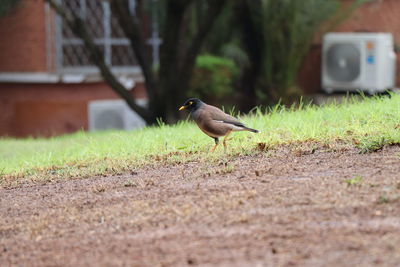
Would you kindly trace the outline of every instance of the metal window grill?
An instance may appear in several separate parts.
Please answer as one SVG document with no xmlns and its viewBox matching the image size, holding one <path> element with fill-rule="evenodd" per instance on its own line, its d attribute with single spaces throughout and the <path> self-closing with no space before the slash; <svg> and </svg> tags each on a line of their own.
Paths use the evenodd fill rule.
<svg viewBox="0 0 400 267">
<path fill-rule="evenodd" d="M 132 71 L 132 66 L 138 65 L 128 39 L 125 36 L 116 18 L 112 14 L 109 1 L 100 0 L 59 0 L 59 3 L 66 9 L 78 14 L 85 22 L 93 38 L 95 43 L 103 53 L 106 64 L 114 70 Z M 88 52 L 84 45 L 83 41 L 72 32 L 60 16 L 57 16 L 57 66 L 60 71 L 67 72 L 92 72 L 97 71 L 96 67 L 91 63 Z M 135 0 L 129 0 L 129 3 L 131 12 L 135 12 Z"/>
</svg>

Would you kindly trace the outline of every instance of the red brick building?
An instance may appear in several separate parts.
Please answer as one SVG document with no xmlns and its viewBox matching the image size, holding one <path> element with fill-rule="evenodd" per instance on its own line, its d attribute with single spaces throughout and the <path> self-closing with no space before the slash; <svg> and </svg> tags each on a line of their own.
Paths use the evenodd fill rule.
<svg viewBox="0 0 400 267">
<path fill-rule="evenodd" d="M 88 104 L 90 100 L 113 99 L 118 99 L 117 95 L 103 82 L 96 68 L 88 65 L 88 56 L 81 52 L 82 44 L 65 26 L 60 24 L 51 8 L 42 0 L 22 0 L 6 17 L 0 18 L 0 136 L 48 136 L 74 132 L 81 129 L 88 130 Z M 110 18 L 106 19 L 104 15 L 109 9 L 107 1 L 93 1 L 85 0 L 87 16 L 95 17 L 94 12 L 101 14 L 89 23 L 89 27 L 103 25 L 101 29 L 96 31 L 95 37 L 97 42 L 103 49 L 108 50 L 108 60 L 119 77 L 130 85 L 135 84 L 130 92 L 137 98 L 145 98 L 145 93 L 142 76 L 138 67 L 133 67 L 135 60 L 126 40 Z M 68 1 L 78 3 L 83 1 Z"/>
<path fill-rule="evenodd" d="M 88 130 L 88 101 L 103 99 L 118 99 L 117 95 L 103 82 L 96 69 L 88 64 L 88 60 L 82 49 L 82 43 L 61 24 L 44 0 L 21 0 L 17 7 L 5 17 L 0 18 L 0 136 L 47 136 L 73 132 L 81 129 Z M 87 3 L 83 11 L 94 20 L 89 21 L 89 27 L 102 26 L 100 30 L 96 30 L 95 39 L 104 51 L 106 59 L 121 79 L 135 85 L 130 92 L 137 98 L 145 98 L 145 92 L 139 68 L 134 66 L 135 60 L 129 48 L 129 43 L 124 39 L 112 18 L 106 16 L 109 12 L 108 1 L 70 0 L 77 5 L 82 2 Z M 359 9 L 346 21 L 333 31 L 366 31 L 391 32 L 395 37 L 396 43 L 400 45 L 400 0 L 375 0 Z M 306 93 L 317 93 L 320 89 L 321 49 L 320 37 L 318 38 L 304 63 L 299 76 L 300 83 Z M 396 71 L 400 72 L 400 64 Z"/>
</svg>

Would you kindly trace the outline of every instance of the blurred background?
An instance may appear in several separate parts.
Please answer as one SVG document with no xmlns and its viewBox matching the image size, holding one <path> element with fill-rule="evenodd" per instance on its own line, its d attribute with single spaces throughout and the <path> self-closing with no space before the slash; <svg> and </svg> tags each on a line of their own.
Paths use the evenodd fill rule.
<svg viewBox="0 0 400 267">
<path fill-rule="evenodd" d="M 173 123 L 187 116 L 176 110 L 188 97 L 197 97 L 208 103 L 247 112 L 256 106 L 269 106 L 277 104 L 292 105 L 301 100 L 317 103 L 327 95 L 362 91 L 369 94 L 381 93 L 400 86 L 399 65 L 400 24 L 398 18 L 400 7 L 400 0 L 146 0 L 0 0 L 0 136 L 28 137 L 53 136 L 84 130 L 94 131 L 113 128 L 129 130 L 161 122 Z"/>
</svg>

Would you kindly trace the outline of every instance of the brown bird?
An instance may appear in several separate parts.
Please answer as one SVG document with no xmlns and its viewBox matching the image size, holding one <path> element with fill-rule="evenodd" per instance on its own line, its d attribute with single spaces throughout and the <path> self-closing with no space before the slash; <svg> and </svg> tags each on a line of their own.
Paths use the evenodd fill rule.
<svg viewBox="0 0 400 267">
<path fill-rule="evenodd" d="M 190 98 L 178 110 L 188 110 L 190 113 L 192 118 L 197 124 L 200 129 L 206 134 L 211 137 L 215 140 L 215 146 L 212 148 L 211 153 L 215 150 L 219 143 L 219 137 L 225 136 L 223 143 L 225 151 L 227 146 L 226 141 L 228 141 L 228 136 L 234 131 L 248 131 L 256 133 L 260 133 L 258 130 L 252 129 L 247 127 L 237 119 L 225 113 L 221 109 L 207 104 L 196 98 Z"/>
</svg>

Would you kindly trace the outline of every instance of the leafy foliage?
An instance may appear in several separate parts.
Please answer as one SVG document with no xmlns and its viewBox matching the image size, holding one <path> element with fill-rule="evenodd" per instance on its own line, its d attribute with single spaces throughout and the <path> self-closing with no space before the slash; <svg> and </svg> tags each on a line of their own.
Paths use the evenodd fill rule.
<svg viewBox="0 0 400 267">
<path fill-rule="evenodd" d="M 197 56 L 193 77 L 191 83 L 191 88 L 188 95 L 201 98 L 206 98 L 212 96 L 217 98 L 229 95 L 233 92 L 233 82 L 237 76 L 239 69 L 232 60 L 207 54 Z"/>
<path fill-rule="evenodd" d="M 236 0 L 234 5 L 227 6 L 227 11 L 231 16 L 221 17 L 210 37 L 213 49 L 209 51 L 233 59 L 240 68 L 241 75 L 237 85 L 243 97 L 257 98 L 258 100 L 248 101 L 249 108 L 258 104 L 274 104 L 281 100 L 285 103 L 292 103 L 292 100 L 297 100 L 300 93 L 297 84 L 297 78 L 299 70 L 305 56 L 308 52 L 313 41 L 320 33 L 330 30 L 345 20 L 361 5 L 370 0 L 353 0 L 345 2 L 337 0 L 307 0 L 303 1 L 291 0 Z M 228 32 L 230 38 L 228 43 L 226 36 Z M 219 39 L 214 36 L 225 36 Z M 218 35 L 217 30 L 223 34 Z M 233 16 L 236 20 L 232 21 Z"/>
<path fill-rule="evenodd" d="M 335 13 L 339 6 L 338 0 L 309 0 L 305 1 L 287 0 L 263 0 L 261 4 L 261 10 L 253 10 L 254 18 L 260 21 L 260 28 L 263 32 L 263 41 L 265 49 L 262 58 L 263 60 L 261 82 L 267 90 L 273 90 L 277 97 L 288 97 L 292 92 L 288 91 L 295 87 L 297 75 L 301 62 L 308 51 L 315 34 L 318 30 L 322 22 L 326 21 Z"/>
</svg>

